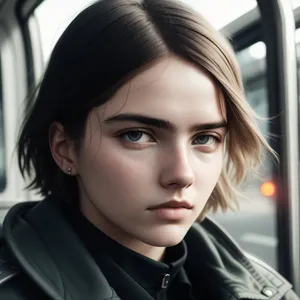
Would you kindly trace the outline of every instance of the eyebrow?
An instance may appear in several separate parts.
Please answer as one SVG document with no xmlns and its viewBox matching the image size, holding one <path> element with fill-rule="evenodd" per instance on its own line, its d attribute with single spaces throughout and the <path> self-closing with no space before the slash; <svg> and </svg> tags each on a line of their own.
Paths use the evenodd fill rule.
<svg viewBox="0 0 300 300">
<path fill-rule="evenodd" d="M 105 123 L 122 122 L 135 122 L 155 127 L 160 129 L 164 129 L 172 131 L 176 131 L 178 127 L 167 120 L 156 118 L 144 115 L 129 113 L 123 113 L 108 118 L 104 121 Z M 223 128 L 228 128 L 228 124 L 225 120 L 221 120 L 217 122 L 207 123 L 202 124 L 204 123 L 195 124 L 190 127 L 190 131 L 194 132 L 199 131 L 216 129 Z"/>
</svg>

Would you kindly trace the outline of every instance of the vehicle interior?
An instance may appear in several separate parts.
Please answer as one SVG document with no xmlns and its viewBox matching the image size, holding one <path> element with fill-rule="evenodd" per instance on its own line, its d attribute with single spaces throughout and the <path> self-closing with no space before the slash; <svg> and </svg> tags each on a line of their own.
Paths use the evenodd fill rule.
<svg viewBox="0 0 300 300">
<path fill-rule="evenodd" d="M 210 215 L 215 219 L 237 240 L 244 250 L 265 261 L 293 283 L 296 294 L 300 295 L 300 243 L 299 166 L 299 114 L 300 38 L 300 0 L 276 0 L 272 1 L 258 0 L 246 0 L 232 11 L 235 0 L 213 0 L 209 1 L 199 0 L 180 0 L 188 3 L 208 18 L 210 22 L 228 38 L 236 53 L 243 77 L 247 99 L 254 110 L 261 118 L 258 124 L 272 147 L 278 154 L 280 164 L 267 155 L 259 171 L 260 176 L 249 176 L 240 188 L 245 197 L 239 201 L 239 209 L 225 213 L 220 212 Z M 66 0 L 62 6 L 60 0 L 0 0 L 0 171 L 0 225 L 8 209 L 15 204 L 24 201 L 40 200 L 40 196 L 26 189 L 29 179 L 23 179 L 19 171 L 15 151 L 18 132 L 24 116 L 30 107 L 29 96 L 41 80 L 52 48 L 62 32 L 78 12 L 96 0 Z M 224 16 L 220 16 L 223 10 L 229 11 Z"/>
</svg>

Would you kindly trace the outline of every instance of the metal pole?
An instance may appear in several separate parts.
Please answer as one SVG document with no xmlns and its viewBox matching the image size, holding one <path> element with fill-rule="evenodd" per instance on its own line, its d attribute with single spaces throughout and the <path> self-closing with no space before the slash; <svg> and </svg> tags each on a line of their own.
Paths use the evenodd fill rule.
<svg viewBox="0 0 300 300">
<path fill-rule="evenodd" d="M 257 0 L 261 12 L 261 16 L 265 39 L 267 46 L 267 63 L 269 98 L 271 116 L 278 116 L 279 122 L 275 122 L 271 127 L 272 133 L 279 135 L 279 143 L 274 143 L 272 146 L 279 154 L 281 162 L 279 168 L 275 168 L 276 178 L 278 188 L 277 199 L 277 227 L 279 243 L 278 251 L 279 263 L 279 271 L 292 283 L 297 294 L 300 295 L 300 251 L 299 247 L 300 233 L 300 228 L 299 219 L 300 215 L 299 196 L 299 134 L 297 84 L 297 66 L 295 40 L 295 21 L 291 3 L 287 0 Z"/>
</svg>

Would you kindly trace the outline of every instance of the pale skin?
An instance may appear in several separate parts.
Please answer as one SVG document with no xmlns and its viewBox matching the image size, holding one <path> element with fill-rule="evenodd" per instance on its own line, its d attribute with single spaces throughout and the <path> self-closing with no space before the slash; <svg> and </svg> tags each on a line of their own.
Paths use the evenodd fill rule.
<svg viewBox="0 0 300 300">
<path fill-rule="evenodd" d="M 98 228 L 113 239 L 131 249 L 154 260 L 161 260 L 166 248 L 180 243 L 205 206 L 219 178 L 223 166 L 224 152 L 224 142 L 226 134 L 226 121 L 220 106 L 220 94 L 214 82 L 199 68 L 175 56 L 170 56 L 157 62 L 137 75 L 120 89 L 106 104 L 93 109 L 89 115 L 81 148 L 79 152 L 75 150 L 74 142 L 68 138 L 62 125 L 56 122 L 51 125 L 50 143 L 53 159 L 66 174 L 69 167 L 77 178 L 80 192 L 79 197 L 80 209 L 84 216 Z M 163 218 L 150 208 L 172 200 L 186 201 L 193 207 L 183 211 L 179 218 L 171 209 L 167 218 Z"/>
</svg>

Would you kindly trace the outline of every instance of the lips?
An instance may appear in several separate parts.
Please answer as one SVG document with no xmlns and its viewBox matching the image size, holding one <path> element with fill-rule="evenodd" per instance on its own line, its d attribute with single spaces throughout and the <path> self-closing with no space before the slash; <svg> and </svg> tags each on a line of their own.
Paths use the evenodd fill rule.
<svg viewBox="0 0 300 300">
<path fill-rule="evenodd" d="M 193 205 L 186 201 L 182 201 L 172 200 L 171 201 L 152 207 L 150 207 L 150 210 L 152 210 L 164 208 L 175 208 L 173 209 L 179 208 L 192 209 L 193 207 Z"/>
</svg>

